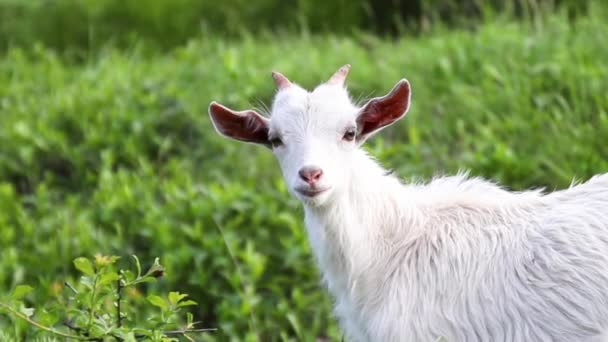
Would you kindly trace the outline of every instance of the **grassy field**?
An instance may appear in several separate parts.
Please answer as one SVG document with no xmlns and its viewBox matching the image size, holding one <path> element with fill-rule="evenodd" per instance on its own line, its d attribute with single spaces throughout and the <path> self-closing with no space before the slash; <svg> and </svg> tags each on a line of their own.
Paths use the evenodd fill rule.
<svg viewBox="0 0 608 342">
<path fill-rule="evenodd" d="M 386 40 L 361 33 L 350 38 L 285 34 L 229 41 L 205 36 L 161 54 L 137 45 L 129 49 L 102 48 L 78 63 L 43 47 L 9 49 L 0 60 L 0 295 L 20 283 L 35 285 L 37 290 L 28 300 L 41 306 L 62 291 L 63 282 L 76 276 L 71 260 L 81 255 L 112 254 L 127 257 L 132 253 L 149 262 L 157 255 L 167 268 L 166 278 L 143 289 L 150 292 L 169 289 L 189 293 L 200 305 L 194 315 L 207 326 L 220 329 L 205 340 L 313 340 L 324 335 L 336 341 L 341 335 L 331 315 L 331 301 L 320 284 L 302 225 L 302 210 L 287 193 L 272 155 L 265 149 L 221 139 L 212 129 L 206 110 L 211 99 L 239 109 L 268 105 L 274 90 L 269 71 L 276 69 L 309 89 L 324 80 L 344 62 L 354 65 L 348 83 L 354 98 L 361 99 L 385 93 L 401 77 L 410 79 L 413 89 L 412 108 L 406 119 L 369 142 L 366 148 L 405 179 L 427 179 L 435 174 L 471 170 L 471 174 L 494 179 L 513 189 L 543 187 L 552 190 L 608 170 L 608 55 L 606 10 L 596 3 L 588 15 L 571 19 L 559 12 L 528 22 L 490 20 L 473 30 L 450 30 L 437 27 L 420 36 Z M 22 324 L 0 315 L 0 331 L 29 341 L 36 336 Z M 136 302 L 142 293 L 131 293 Z"/>
</svg>

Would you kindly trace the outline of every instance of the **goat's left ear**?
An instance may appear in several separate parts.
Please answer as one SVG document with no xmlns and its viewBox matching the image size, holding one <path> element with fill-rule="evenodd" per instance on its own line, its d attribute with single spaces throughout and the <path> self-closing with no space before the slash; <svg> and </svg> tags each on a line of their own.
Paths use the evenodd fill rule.
<svg viewBox="0 0 608 342">
<path fill-rule="evenodd" d="M 224 136 L 245 142 L 261 144 L 269 146 L 268 136 L 269 126 L 269 120 L 253 110 L 235 111 L 213 101 L 209 106 L 209 114 L 212 122 L 217 132 Z"/>
<path fill-rule="evenodd" d="M 382 97 L 373 98 L 365 104 L 360 111 L 357 118 L 357 127 L 358 131 L 357 138 L 357 143 L 362 143 L 370 136 L 383 128 L 388 126 L 405 116 L 409 108 L 410 103 L 411 91 L 410 84 L 405 78 L 398 82 L 388 94 Z"/>
</svg>

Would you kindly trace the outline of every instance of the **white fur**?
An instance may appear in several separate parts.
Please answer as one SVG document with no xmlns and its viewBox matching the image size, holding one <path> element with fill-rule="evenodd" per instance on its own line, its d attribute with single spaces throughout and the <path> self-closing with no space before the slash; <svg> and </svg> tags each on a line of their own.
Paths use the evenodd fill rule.
<svg viewBox="0 0 608 342">
<path fill-rule="evenodd" d="M 441 338 L 452 341 L 603 341 L 608 331 L 608 174 L 597 176 L 583 184 L 549 194 L 539 191 L 509 192 L 490 182 L 464 175 L 437 178 L 427 184 L 402 184 L 396 177 L 389 175 L 354 142 L 346 142 L 341 139 L 344 127 L 354 123 L 360 109 L 351 102 L 344 87 L 324 84 L 309 93 L 295 84 L 278 92 L 273 105 L 269 134 L 282 137 L 284 145 L 274 149 L 289 189 L 304 202 L 306 227 L 313 250 L 327 287 L 335 299 L 335 310 L 348 339 L 354 341 L 435 341 Z M 324 172 L 320 185 L 331 189 L 313 199 L 303 196 L 293 190 L 303 185 L 297 170 L 308 165 L 320 166 Z"/>
</svg>

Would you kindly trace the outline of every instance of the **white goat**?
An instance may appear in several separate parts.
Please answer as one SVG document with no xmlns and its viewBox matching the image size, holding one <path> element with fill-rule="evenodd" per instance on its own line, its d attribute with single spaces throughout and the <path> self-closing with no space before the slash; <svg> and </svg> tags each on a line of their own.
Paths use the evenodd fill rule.
<svg viewBox="0 0 608 342">
<path fill-rule="evenodd" d="M 306 229 L 325 282 L 336 301 L 335 311 L 349 339 L 359 341 L 435 341 L 442 338 L 449 341 L 604 341 L 608 336 L 608 174 L 597 176 L 583 184 L 545 195 L 539 191 L 509 192 L 492 183 L 463 175 L 435 179 L 427 185 L 403 184 L 374 161 L 359 147 L 368 137 L 404 116 L 410 104 L 410 84 L 403 78 L 386 96 L 373 99 L 360 108 L 351 102 L 344 85 L 350 66 L 346 65 L 336 72 L 329 81 L 308 92 L 278 73 L 272 73 L 278 88 L 269 120 L 252 110 L 236 112 L 212 101 L 208 111 L 219 134 L 243 141 L 267 145 L 278 158 L 288 189 L 304 203 Z"/>
</svg>

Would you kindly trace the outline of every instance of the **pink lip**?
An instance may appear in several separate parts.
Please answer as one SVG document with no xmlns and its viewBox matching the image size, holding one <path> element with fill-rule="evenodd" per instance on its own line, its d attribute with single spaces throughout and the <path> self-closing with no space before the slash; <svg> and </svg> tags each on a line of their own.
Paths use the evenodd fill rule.
<svg viewBox="0 0 608 342">
<path fill-rule="evenodd" d="M 299 188 L 295 190 L 297 191 L 297 192 L 307 197 L 314 197 L 328 190 L 330 188 L 320 189 L 309 189 Z"/>
</svg>

